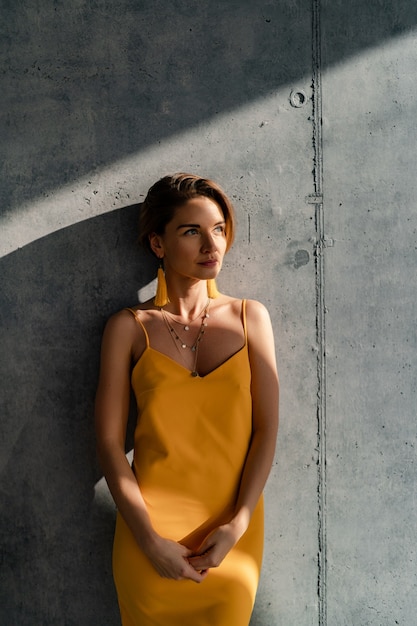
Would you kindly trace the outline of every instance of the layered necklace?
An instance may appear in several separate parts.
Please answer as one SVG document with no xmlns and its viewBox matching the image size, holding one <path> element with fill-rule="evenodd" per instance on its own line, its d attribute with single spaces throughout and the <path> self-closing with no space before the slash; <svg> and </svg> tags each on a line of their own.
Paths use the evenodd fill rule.
<svg viewBox="0 0 417 626">
<path fill-rule="evenodd" d="M 184 361 L 182 351 L 188 349 L 195 354 L 191 374 L 194 377 L 198 377 L 197 365 L 199 345 L 203 337 L 208 324 L 209 312 L 208 312 L 211 300 L 208 298 L 207 302 L 200 313 L 186 324 L 179 322 L 169 313 L 162 307 L 160 309 L 165 324 L 182 360 Z M 172 324 L 172 322 L 182 327 L 183 331 L 187 332 L 190 331 L 190 325 L 201 316 L 201 324 L 197 335 L 194 342 L 190 344 L 182 338 Z"/>
</svg>

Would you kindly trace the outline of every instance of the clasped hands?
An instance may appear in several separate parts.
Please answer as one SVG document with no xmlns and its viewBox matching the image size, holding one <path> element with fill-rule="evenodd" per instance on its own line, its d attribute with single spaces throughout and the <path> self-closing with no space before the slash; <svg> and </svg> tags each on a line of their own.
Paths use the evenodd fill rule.
<svg viewBox="0 0 417 626">
<path fill-rule="evenodd" d="M 197 550 L 191 550 L 185 546 L 172 540 L 166 539 L 158 536 L 153 543 L 151 548 L 146 550 L 147 555 L 156 570 L 161 577 L 177 580 L 189 579 L 198 583 L 203 581 L 208 574 L 210 568 L 218 567 L 228 553 L 234 546 L 240 538 L 241 534 L 231 522 L 218 527 L 209 534 L 200 545 Z"/>
</svg>

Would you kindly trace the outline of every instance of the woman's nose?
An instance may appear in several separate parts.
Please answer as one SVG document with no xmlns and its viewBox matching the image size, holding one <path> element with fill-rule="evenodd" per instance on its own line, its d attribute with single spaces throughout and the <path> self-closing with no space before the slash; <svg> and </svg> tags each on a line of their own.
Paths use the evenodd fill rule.
<svg viewBox="0 0 417 626">
<path fill-rule="evenodd" d="M 216 246 L 214 238 L 210 234 L 206 234 L 203 239 L 202 246 L 203 251 L 212 251 L 216 249 Z"/>
</svg>

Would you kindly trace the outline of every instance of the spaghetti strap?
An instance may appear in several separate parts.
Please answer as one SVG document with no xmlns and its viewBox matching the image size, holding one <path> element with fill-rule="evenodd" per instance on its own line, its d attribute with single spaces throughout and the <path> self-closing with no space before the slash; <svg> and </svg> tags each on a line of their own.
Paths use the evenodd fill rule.
<svg viewBox="0 0 417 626">
<path fill-rule="evenodd" d="M 138 314 L 138 311 L 135 310 L 131 308 L 126 307 L 125 310 L 128 311 L 133 314 L 133 315 L 135 319 L 140 325 L 141 326 L 145 336 L 146 344 L 147 348 L 151 347 L 150 346 L 149 337 L 146 329 Z"/>
<path fill-rule="evenodd" d="M 245 345 L 247 344 L 247 330 L 246 311 L 246 299 L 243 299 L 242 302 L 242 315 L 243 327 L 244 331 Z"/>
</svg>

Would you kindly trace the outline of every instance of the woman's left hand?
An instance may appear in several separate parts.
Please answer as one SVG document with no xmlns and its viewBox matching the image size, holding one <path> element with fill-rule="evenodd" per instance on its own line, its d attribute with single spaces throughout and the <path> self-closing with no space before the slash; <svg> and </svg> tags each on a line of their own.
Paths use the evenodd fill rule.
<svg viewBox="0 0 417 626">
<path fill-rule="evenodd" d="M 238 541 L 241 535 L 233 524 L 229 523 L 218 527 L 207 536 L 196 551 L 195 556 L 188 557 L 188 561 L 197 571 L 206 570 L 214 567 L 218 567 L 228 553 Z"/>
</svg>

